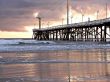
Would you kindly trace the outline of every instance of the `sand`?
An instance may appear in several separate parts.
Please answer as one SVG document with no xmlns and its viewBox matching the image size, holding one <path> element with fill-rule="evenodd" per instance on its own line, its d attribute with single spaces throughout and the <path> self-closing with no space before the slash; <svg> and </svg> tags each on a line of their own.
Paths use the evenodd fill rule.
<svg viewBox="0 0 110 82">
<path fill-rule="evenodd" d="M 36 52 L 16 52 L 4 53 L 0 53 L 0 82 L 57 82 L 69 82 L 70 79 L 70 82 L 110 82 L 110 50 L 108 49 L 91 49 L 89 50 L 73 50 L 55 51 Z M 74 62 L 68 62 L 62 63 L 62 61 L 72 61 Z M 58 62 L 56 64 L 56 61 L 60 61 Z M 8 65 L 8 62 L 12 62 L 10 63 Z M 40 61 L 41 62 L 36 62 L 36 61 Z M 77 61 L 78 62 L 75 62 L 73 61 Z M 21 63 L 24 62 L 26 63 Z M 92 63 L 87 63 L 90 62 Z M 16 62 L 17 60 L 17 64 Z"/>
</svg>

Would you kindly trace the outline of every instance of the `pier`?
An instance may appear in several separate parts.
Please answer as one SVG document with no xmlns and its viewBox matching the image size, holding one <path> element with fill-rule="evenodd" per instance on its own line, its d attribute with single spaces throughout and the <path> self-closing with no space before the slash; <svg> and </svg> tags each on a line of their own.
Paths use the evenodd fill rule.
<svg viewBox="0 0 110 82">
<path fill-rule="evenodd" d="M 110 18 L 105 18 L 107 19 L 103 19 L 91 21 L 77 23 L 62 25 L 54 26 L 46 28 L 37 29 L 33 29 L 33 39 L 42 40 L 64 40 L 79 41 L 99 41 L 106 42 L 108 38 L 109 40 L 110 36 Z"/>
<path fill-rule="evenodd" d="M 60 40 L 75 41 L 99 41 L 106 42 L 109 38 L 110 40 L 110 18 L 107 17 L 107 3 L 106 6 L 106 17 L 107 18 L 103 19 L 98 20 L 98 12 L 100 11 L 97 11 L 97 20 L 91 21 L 90 22 L 90 17 L 88 21 L 84 22 L 83 23 L 83 18 L 84 14 L 80 13 L 82 14 L 82 22 L 76 23 L 74 23 L 70 24 L 69 22 L 70 18 L 69 13 L 70 15 L 70 1 L 72 0 L 66 0 L 67 2 L 67 24 L 63 25 L 63 24 L 61 25 L 49 27 L 41 28 L 41 17 L 35 17 L 39 19 L 39 29 L 33 29 L 33 39 L 42 40 Z"/>
</svg>

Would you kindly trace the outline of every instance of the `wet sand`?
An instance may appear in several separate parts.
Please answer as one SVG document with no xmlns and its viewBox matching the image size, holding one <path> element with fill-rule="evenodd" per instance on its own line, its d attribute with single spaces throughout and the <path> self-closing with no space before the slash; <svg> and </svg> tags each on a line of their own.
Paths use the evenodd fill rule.
<svg viewBox="0 0 110 82">
<path fill-rule="evenodd" d="M 4 53 L 0 53 L 0 82 L 110 82 L 110 50 L 108 49 L 95 49 L 90 50 L 74 50 L 58 51 L 54 51 L 36 52 L 16 52 Z"/>
</svg>

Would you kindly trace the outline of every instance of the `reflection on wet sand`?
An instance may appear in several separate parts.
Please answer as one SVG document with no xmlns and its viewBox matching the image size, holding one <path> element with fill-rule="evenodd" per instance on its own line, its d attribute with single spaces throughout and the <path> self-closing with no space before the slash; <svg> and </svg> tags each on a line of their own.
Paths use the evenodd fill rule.
<svg viewBox="0 0 110 82">
<path fill-rule="evenodd" d="M 8 53 L 0 53 L 0 63 L 1 61 L 0 68 L 0 82 L 110 82 L 110 50 L 107 50 L 102 49 L 98 50 L 87 50 L 69 51 L 56 51 L 46 52 L 28 53 L 24 52 Z M 40 63 L 38 62 L 35 63 L 34 61 L 40 61 Z M 17 61 L 19 62 L 17 63 L 13 63 Z M 13 62 L 8 64 L 7 64 L 8 62 Z M 56 64 L 56 61 L 60 61 L 58 62 Z M 25 63 L 21 63 L 24 62 L 25 60 Z M 32 61 L 34 62 L 29 62 Z M 53 61 L 55 62 L 50 62 Z M 67 63 L 65 62 L 68 61 Z M 87 63 L 90 62 L 92 63 Z M 75 62 L 76 61 L 78 62 Z"/>
</svg>

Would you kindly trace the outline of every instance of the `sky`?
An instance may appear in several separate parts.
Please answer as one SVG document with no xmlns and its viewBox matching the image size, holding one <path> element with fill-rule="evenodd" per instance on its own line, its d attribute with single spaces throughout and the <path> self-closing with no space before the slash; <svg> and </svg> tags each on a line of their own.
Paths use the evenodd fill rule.
<svg viewBox="0 0 110 82">
<path fill-rule="evenodd" d="M 66 24 L 66 0 L 0 0 L 0 38 L 31 38 L 32 36 L 32 29 L 34 28 L 38 28 L 38 19 L 33 15 L 38 14 L 36 15 L 42 18 L 42 28 L 45 28 L 49 26 L 58 25 L 64 23 L 62 24 Z M 98 15 L 98 19 L 102 19 L 106 17 L 106 4 L 107 2 L 108 18 L 110 15 L 109 16 L 110 10 L 110 0 L 70 0 L 70 20 L 69 22 L 71 23 L 82 22 L 82 14 L 84 14 L 84 21 L 87 21 L 89 17 L 91 21 L 92 20 L 96 20 L 97 18 L 97 11 L 99 11 Z"/>
</svg>

